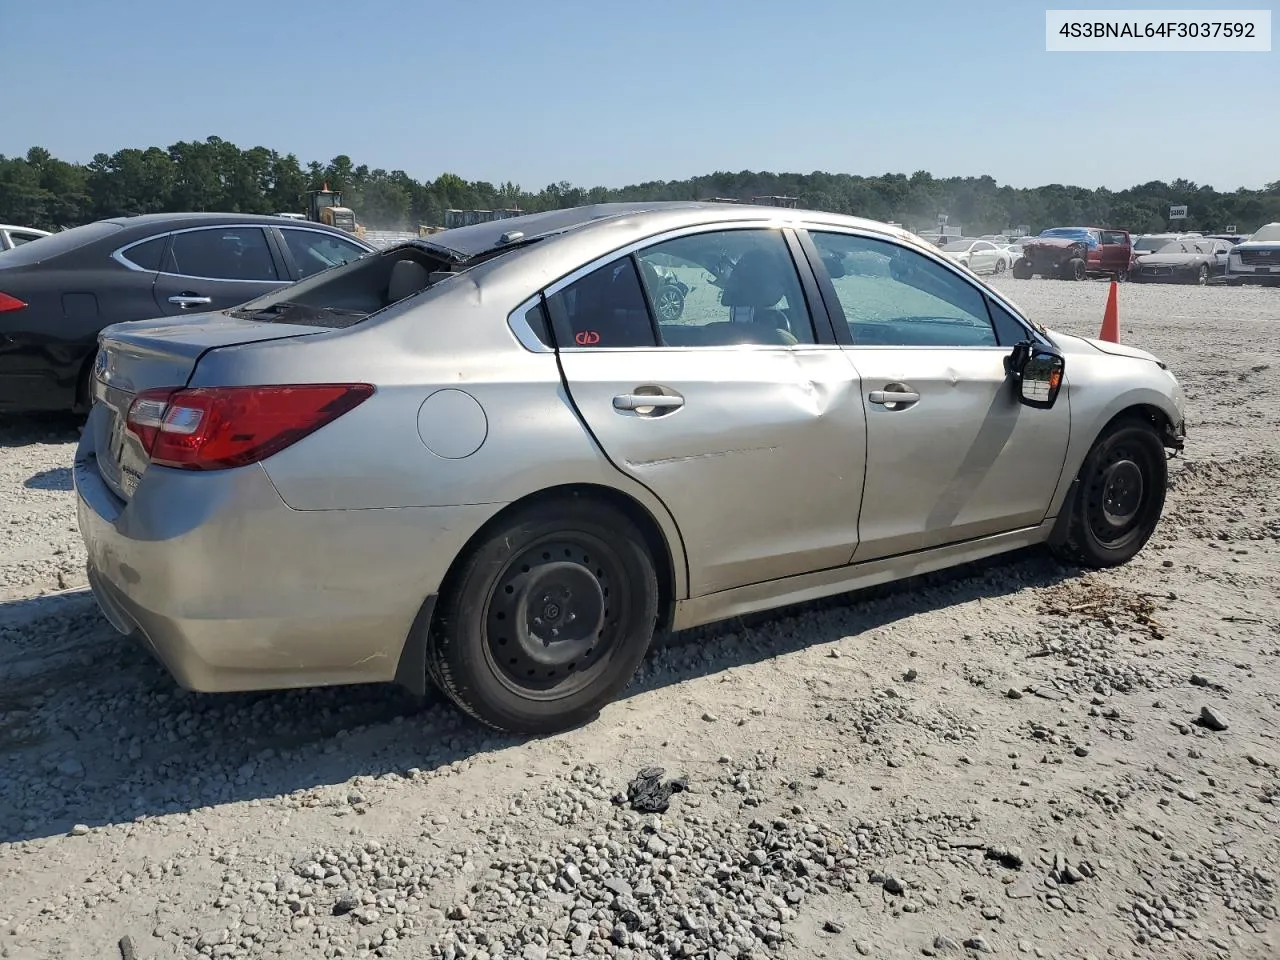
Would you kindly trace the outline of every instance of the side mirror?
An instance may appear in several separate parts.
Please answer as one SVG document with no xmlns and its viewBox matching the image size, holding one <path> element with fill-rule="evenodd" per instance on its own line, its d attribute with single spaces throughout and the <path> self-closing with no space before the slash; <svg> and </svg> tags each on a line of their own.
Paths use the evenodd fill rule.
<svg viewBox="0 0 1280 960">
<path fill-rule="evenodd" d="M 1015 392 L 1020 403 L 1033 408 L 1050 409 L 1055 403 L 1063 381 L 1066 359 L 1054 348 L 1024 340 L 1016 345 L 1010 355 L 1005 358 L 1005 369 L 1011 375 Z"/>
</svg>

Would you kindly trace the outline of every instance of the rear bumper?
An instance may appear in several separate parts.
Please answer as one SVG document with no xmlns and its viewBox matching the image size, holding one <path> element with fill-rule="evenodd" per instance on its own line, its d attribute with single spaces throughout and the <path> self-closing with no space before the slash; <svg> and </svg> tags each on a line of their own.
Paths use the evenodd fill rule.
<svg viewBox="0 0 1280 960">
<path fill-rule="evenodd" d="M 119 501 L 101 479 L 86 430 L 74 467 L 79 527 L 87 548 L 89 583 L 105 615 L 121 633 L 138 633 L 179 684 L 195 691 L 220 692 L 396 680 L 403 656 L 414 662 L 421 652 L 404 649 L 416 617 L 471 534 L 502 505 L 343 511 L 296 511 L 284 504 L 260 465 L 204 474 L 150 467 L 131 502 Z"/>
</svg>

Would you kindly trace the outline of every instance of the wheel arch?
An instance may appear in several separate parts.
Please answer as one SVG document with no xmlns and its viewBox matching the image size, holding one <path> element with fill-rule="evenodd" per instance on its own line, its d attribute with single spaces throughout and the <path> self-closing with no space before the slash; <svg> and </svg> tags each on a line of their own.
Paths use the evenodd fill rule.
<svg viewBox="0 0 1280 960">
<path fill-rule="evenodd" d="M 670 543 L 661 523 L 647 507 L 632 495 L 613 487 L 594 483 L 574 483 L 554 486 L 531 493 L 506 505 L 475 531 L 453 558 L 436 594 L 427 598 L 412 625 L 401 653 L 395 677 L 395 683 L 420 695 L 426 693 L 427 647 L 430 632 L 436 625 L 435 609 L 438 597 L 453 589 L 455 579 L 465 559 L 476 547 L 517 513 L 539 504 L 577 498 L 590 499 L 613 508 L 634 523 L 645 539 L 654 563 L 659 589 L 657 630 L 670 630 L 676 603 L 682 591 L 680 583 L 687 581 L 683 545 Z"/>
<path fill-rule="evenodd" d="M 1181 417 L 1171 400 L 1154 390 L 1142 390 L 1130 393 L 1118 398 L 1095 419 L 1093 428 L 1073 440 L 1053 502 L 1051 510 L 1046 519 L 1057 518 L 1049 541 L 1056 541 L 1063 533 L 1079 483 L 1079 474 L 1086 458 L 1101 436 L 1114 425 L 1124 420 L 1133 419 L 1149 423 L 1157 433 L 1166 449 L 1180 450 L 1182 446 Z"/>
</svg>

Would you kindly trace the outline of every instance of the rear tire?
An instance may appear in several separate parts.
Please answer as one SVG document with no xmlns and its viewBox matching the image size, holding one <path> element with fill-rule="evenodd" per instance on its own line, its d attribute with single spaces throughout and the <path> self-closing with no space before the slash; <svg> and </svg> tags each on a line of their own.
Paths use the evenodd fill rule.
<svg viewBox="0 0 1280 960">
<path fill-rule="evenodd" d="M 1061 560 L 1095 569 L 1127 564 L 1146 544 L 1158 525 L 1166 498 L 1167 463 L 1161 438 L 1155 427 L 1146 420 L 1130 417 L 1115 422 L 1102 432 L 1082 464 L 1063 521 L 1066 535 L 1052 548 Z"/>
<path fill-rule="evenodd" d="M 1000 275 L 1005 271 L 1006 267 L 1005 262 L 1003 258 L 997 258 L 993 272 L 996 275 Z"/>
<path fill-rule="evenodd" d="M 467 554 L 445 592 L 427 645 L 428 674 L 461 709 L 487 725 L 512 732 L 542 735 L 568 729 L 591 719 L 627 685 L 648 650 L 656 624 L 659 592 L 655 566 L 642 533 L 623 515 L 601 503 L 583 498 L 539 504 L 516 514 Z"/>
</svg>

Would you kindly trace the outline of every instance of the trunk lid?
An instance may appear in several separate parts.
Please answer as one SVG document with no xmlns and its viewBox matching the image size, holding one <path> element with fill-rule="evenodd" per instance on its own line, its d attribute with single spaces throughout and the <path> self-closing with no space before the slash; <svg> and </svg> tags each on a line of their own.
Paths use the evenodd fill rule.
<svg viewBox="0 0 1280 960">
<path fill-rule="evenodd" d="M 125 501 L 131 498 L 150 460 L 139 439 L 125 428 L 129 408 L 140 391 L 162 387 L 181 388 L 187 384 L 200 358 L 211 350 L 248 343 L 294 338 L 329 332 L 328 328 L 261 322 L 234 317 L 221 312 L 174 319 L 170 318 L 120 323 L 105 328 L 100 335 L 93 375 L 94 408 L 86 427 L 92 434 L 98 469 L 109 488 Z"/>
</svg>

